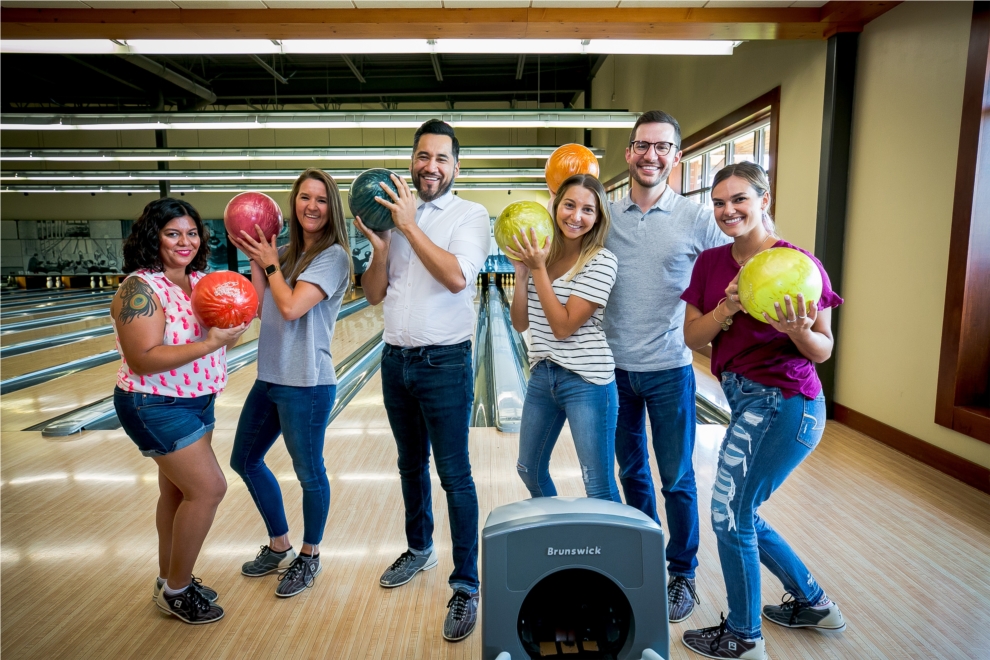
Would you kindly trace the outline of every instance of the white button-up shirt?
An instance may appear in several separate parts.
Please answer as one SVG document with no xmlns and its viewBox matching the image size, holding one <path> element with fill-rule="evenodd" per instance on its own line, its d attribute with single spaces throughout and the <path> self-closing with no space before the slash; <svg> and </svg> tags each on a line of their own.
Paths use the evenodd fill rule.
<svg viewBox="0 0 990 660">
<path fill-rule="evenodd" d="M 476 314 L 474 304 L 477 276 L 489 253 L 491 229 L 489 214 L 484 206 L 460 198 L 449 192 L 432 202 L 418 201 L 416 224 L 434 244 L 456 256 L 467 285 L 461 292 L 454 294 L 432 276 L 401 232 L 393 230 L 387 262 L 388 286 L 383 306 L 385 327 L 384 340 L 391 345 L 406 347 L 457 344 L 472 338 Z"/>
</svg>

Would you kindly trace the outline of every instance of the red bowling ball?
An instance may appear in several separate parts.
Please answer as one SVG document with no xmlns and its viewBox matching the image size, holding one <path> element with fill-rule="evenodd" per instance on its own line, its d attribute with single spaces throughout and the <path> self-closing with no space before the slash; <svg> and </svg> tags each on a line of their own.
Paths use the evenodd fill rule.
<svg viewBox="0 0 990 660">
<path fill-rule="evenodd" d="M 254 318 L 257 312 L 259 301 L 253 285 L 247 278 L 233 271 L 219 271 L 205 275 L 194 287 L 191 298 L 193 312 L 200 324 L 206 327 L 233 328 Z"/>
<path fill-rule="evenodd" d="M 242 238 L 241 230 L 245 231 L 253 238 L 257 239 L 256 225 L 260 226 L 268 242 L 275 236 L 280 233 L 283 227 L 283 218 L 281 210 L 276 202 L 266 194 L 259 192 L 244 192 L 233 197 L 227 205 L 224 211 L 224 224 L 228 233 L 238 239 Z"/>
</svg>

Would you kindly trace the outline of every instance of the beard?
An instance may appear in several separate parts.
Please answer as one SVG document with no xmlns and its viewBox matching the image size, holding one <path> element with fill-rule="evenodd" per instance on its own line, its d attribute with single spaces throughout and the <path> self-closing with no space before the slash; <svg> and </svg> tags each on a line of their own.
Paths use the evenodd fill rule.
<svg viewBox="0 0 990 660">
<path fill-rule="evenodd" d="M 667 179 L 672 169 L 669 162 L 663 163 L 662 162 L 657 165 L 662 165 L 663 169 L 658 171 L 657 175 L 652 179 L 647 179 L 640 174 L 638 169 L 634 164 L 629 167 L 629 176 L 637 182 L 637 183 L 645 188 L 651 188 L 663 184 Z"/>
<path fill-rule="evenodd" d="M 445 195 L 451 188 L 454 181 L 453 176 L 449 179 L 441 179 L 439 182 L 435 192 L 430 192 L 421 185 L 422 179 L 422 174 L 412 173 L 412 180 L 418 195 L 423 202 L 430 202 Z"/>
</svg>

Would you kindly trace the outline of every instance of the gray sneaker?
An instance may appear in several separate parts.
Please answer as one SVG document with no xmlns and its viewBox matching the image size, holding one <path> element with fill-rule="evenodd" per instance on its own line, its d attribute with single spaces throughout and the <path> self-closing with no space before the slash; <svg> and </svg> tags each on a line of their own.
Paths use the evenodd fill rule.
<svg viewBox="0 0 990 660">
<path fill-rule="evenodd" d="M 449 641 L 458 641 L 464 639 L 474 630 L 477 619 L 479 596 L 478 592 L 471 594 L 463 590 L 456 590 L 447 605 L 448 611 L 444 622 L 443 637 Z"/>
<path fill-rule="evenodd" d="M 296 557 L 296 551 L 291 548 L 284 552 L 273 552 L 269 546 L 264 545 L 254 560 L 247 562 L 242 565 L 242 574 L 251 577 L 259 577 L 274 572 L 288 569 Z"/>
<path fill-rule="evenodd" d="M 701 604 L 695 588 L 695 579 L 688 578 L 681 576 L 672 576 L 667 586 L 668 616 L 670 623 L 682 622 L 692 613 L 696 603 Z"/>
<path fill-rule="evenodd" d="M 814 608 L 807 602 L 795 600 L 791 594 L 787 593 L 783 598 L 781 604 L 775 606 L 769 605 L 763 607 L 763 616 L 768 620 L 778 625 L 791 628 L 813 628 L 838 632 L 844 630 L 846 626 L 844 619 L 837 605 L 832 601 L 828 607 L 818 609 Z"/>
<path fill-rule="evenodd" d="M 213 589 L 202 584 L 202 579 L 192 576 L 191 586 L 199 590 L 201 594 L 210 602 L 215 602 L 218 598 L 218 593 Z M 164 583 L 159 583 L 156 577 L 153 593 L 153 601 L 158 602 L 158 597 L 164 587 Z"/>
<path fill-rule="evenodd" d="M 416 573 L 436 567 L 439 562 L 434 548 L 429 555 L 415 555 L 409 551 L 402 553 L 399 557 L 382 575 L 380 579 L 380 585 L 387 588 L 394 588 L 405 584 L 411 580 Z"/>
<path fill-rule="evenodd" d="M 311 557 L 297 556 L 285 572 L 278 578 L 279 582 L 275 593 L 277 597 L 287 598 L 297 595 L 314 584 L 316 576 L 322 571 L 322 567 L 319 556 Z"/>
<path fill-rule="evenodd" d="M 682 643 L 697 654 L 710 658 L 744 660 L 769 660 L 765 647 L 765 641 L 762 637 L 752 641 L 743 640 L 727 629 L 724 616 L 720 625 L 707 628 L 686 631 L 682 636 Z"/>
</svg>

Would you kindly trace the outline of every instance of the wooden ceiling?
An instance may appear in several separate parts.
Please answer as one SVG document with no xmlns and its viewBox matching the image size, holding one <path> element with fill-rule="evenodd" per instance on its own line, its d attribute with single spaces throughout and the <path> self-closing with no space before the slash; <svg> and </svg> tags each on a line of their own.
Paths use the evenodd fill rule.
<svg viewBox="0 0 990 660">
<path fill-rule="evenodd" d="M 824 39 L 836 33 L 861 31 L 864 25 L 900 3 L 832 1 L 820 7 L 587 8 L 583 7 L 465 8 L 288 9 L 106 9 L 0 8 L 3 39 L 228 39 L 261 38 L 269 39 L 310 38 L 339 39 L 360 38 L 571 38 L 755 40 L 782 39 Z"/>
</svg>

